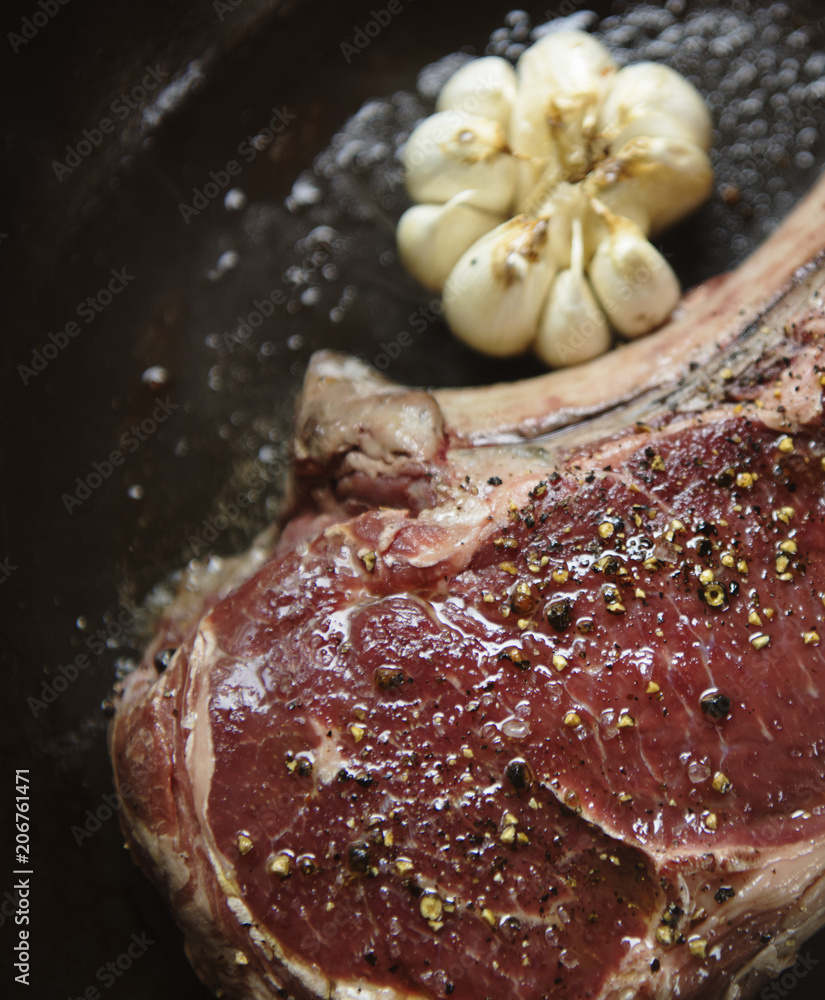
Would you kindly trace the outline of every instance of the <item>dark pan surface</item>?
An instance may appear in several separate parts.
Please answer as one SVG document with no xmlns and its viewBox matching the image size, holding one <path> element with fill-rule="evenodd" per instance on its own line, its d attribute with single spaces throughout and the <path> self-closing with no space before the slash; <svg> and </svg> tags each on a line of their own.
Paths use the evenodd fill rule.
<svg viewBox="0 0 825 1000">
<path fill-rule="evenodd" d="M 457 345 L 425 311 L 429 299 L 403 273 L 394 256 L 393 225 L 406 204 L 394 150 L 417 118 L 429 110 L 441 67 L 417 77 L 420 68 L 457 52 L 517 55 L 532 26 L 559 12 L 588 27 L 599 20 L 574 1 L 530 6 L 526 18 L 502 5 L 410 2 L 360 53 L 341 49 L 370 18 L 370 5 L 329 1 L 284 5 L 262 2 L 86 4 L 73 0 L 15 52 L 9 38 L 3 72 L 7 75 L 6 206 L 0 218 L 4 316 L 3 458 L 0 473 L 0 654 L 5 672 L 0 869 L 0 939 L 6 956 L 15 938 L 4 894 L 12 889 L 11 814 L 13 768 L 30 768 L 33 861 L 31 997 L 79 997 L 92 986 L 108 999 L 206 997 L 183 957 L 180 935 L 155 892 L 132 865 L 105 799 L 111 792 L 102 703 L 139 642 L 146 596 L 190 558 L 239 551 L 278 509 L 294 395 L 311 351 L 324 345 L 354 351 L 400 380 L 426 385 L 469 384 L 538 372 L 529 359 L 489 363 Z M 811 184 L 825 163 L 825 59 L 820 15 L 813 4 L 707 4 L 673 0 L 665 6 L 597 5 L 602 34 L 621 58 L 661 57 L 692 76 L 710 100 L 717 124 L 716 191 L 711 203 L 662 242 L 686 287 L 732 266 L 754 248 Z M 246 198 L 244 207 L 224 207 L 225 188 L 194 214 L 185 207 L 234 158 L 242 169 L 232 183 Z M 125 287 L 86 324 L 77 306 L 107 288 L 114 269 Z M 123 954 L 135 934 L 154 942 L 119 975 L 105 970 Z M 816 968 L 789 991 L 795 1000 L 821 1000 L 823 979 Z M 84 130 L 101 140 L 66 173 L 59 167 L 84 138 Z M 3 8 L 7 33 L 40 8 L 21 3 Z M 282 126 L 272 143 L 238 149 L 273 120 Z M 79 333 L 53 352 L 48 338 L 78 320 Z M 44 347 L 54 355 L 37 374 L 20 373 Z M 14 995 L 10 967 L 4 963 L 0 996 Z M 825 959 L 822 934 L 801 952 Z M 133 93 L 135 106 L 121 118 L 114 102 Z M 169 378 L 141 379 L 150 366 L 163 366 Z M 161 81 L 139 96 L 149 67 Z M 143 441 L 121 437 L 144 420 Z M 276 302 L 258 325 L 256 302 Z M 89 496 L 75 505 L 79 479 L 89 484 Z M 253 500 L 240 515 L 232 507 L 239 494 Z M 399 332 L 410 331 L 412 346 L 398 347 Z"/>
</svg>

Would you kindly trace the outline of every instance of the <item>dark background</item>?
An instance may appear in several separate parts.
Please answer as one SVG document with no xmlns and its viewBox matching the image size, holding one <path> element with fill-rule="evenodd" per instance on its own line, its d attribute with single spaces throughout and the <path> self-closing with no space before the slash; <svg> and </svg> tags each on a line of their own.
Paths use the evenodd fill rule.
<svg viewBox="0 0 825 1000">
<path fill-rule="evenodd" d="M 15 54 L 7 37 L 40 9 L 35 2 L 5 4 L 0 15 L 5 124 L 0 207 L 3 365 L 0 500 L 0 655 L 5 683 L 0 720 L 0 898 L 1 996 L 15 996 L 10 958 L 13 926 L 2 903 L 13 882 L 10 842 L 14 768 L 29 768 L 33 809 L 32 997 L 79 997 L 91 985 L 113 999 L 206 996 L 183 957 L 180 936 L 158 897 L 124 852 L 116 817 L 106 817 L 104 794 L 111 793 L 103 702 L 145 634 L 146 596 L 191 557 L 239 551 L 278 510 L 293 398 L 310 352 L 321 345 L 347 348 L 375 362 L 428 298 L 402 273 L 393 255 L 393 226 L 405 204 L 393 144 L 428 106 L 414 93 L 419 68 L 460 49 L 481 55 L 491 35 L 500 52 L 515 55 L 528 23 L 502 5 L 414 2 L 349 62 L 340 48 L 382 3 L 240 1 L 237 7 L 202 2 L 70 0 Z M 813 181 L 822 167 L 822 30 L 816 5 L 729 3 L 730 24 L 716 6 L 672 0 L 665 12 L 623 3 L 596 6 L 624 55 L 665 58 L 694 77 L 709 98 L 717 121 L 716 190 L 711 203 L 662 244 L 688 286 L 741 261 Z M 530 359 L 488 363 L 455 344 L 433 322 L 387 368 L 392 377 L 421 384 L 468 384 L 538 372 Z M 248 197 L 243 211 L 228 211 L 221 195 L 186 224 L 179 209 L 268 121 L 275 106 L 296 117 L 234 182 Z M 150 65 L 169 83 L 190 80 L 188 95 L 157 104 L 159 87 L 59 181 L 53 165 L 112 113 L 112 103 L 140 83 Z M 122 434 L 167 396 L 178 409 L 71 514 L 62 499 L 117 447 Z M 18 371 L 121 267 L 135 279 L 25 386 Z M 103 988 L 95 974 L 145 931 L 154 944 L 111 988 Z M 239 317 L 277 288 L 287 301 L 243 343 L 230 337 Z M 51 704 L 32 703 L 81 652 L 91 661 Z M 566 1 L 527 9 L 536 25 L 558 10 L 586 19 L 585 6 Z M 698 32 L 702 46 L 682 44 L 679 26 L 704 11 L 714 20 Z M 216 522 L 235 497 L 265 482 L 243 515 Z M 816 970 L 793 991 L 797 1000 L 823 995 Z M 140 379 L 149 365 L 164 365 L 170 380 L 155 390 Z M 101 654 L 88 645 L 100 628 L 110 641 Z M 217 261 L 227 253 L 236 265 L 217 276 Z M 822 935 L 809 950 L 825 958 Z"/>
</svg>

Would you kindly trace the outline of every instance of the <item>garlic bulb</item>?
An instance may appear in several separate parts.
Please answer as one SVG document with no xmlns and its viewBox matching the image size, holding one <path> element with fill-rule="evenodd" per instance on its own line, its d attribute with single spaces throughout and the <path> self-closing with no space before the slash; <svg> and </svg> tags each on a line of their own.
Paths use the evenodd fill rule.
<svg viewBox="0 0 825 1000">
<path fill-rule="evenodd" d="M 558 272 L 542 311 L 534 346 L 535 353 L 551 367 L 563 367 L 583 362 L 598 356 L 609 349 L 611 341 L 610 327 L 591 289 L 583 268 L 584 246 L 581 221 L 577 218 L 573 224 L 573 232 L 570 267 Z"/>
<path fill-rule="evenodd" d="M 502 357 L 531 348 L 550 366 L 576 364 L 610 348 L 611 329 L 626 337 L 640 336 L 667 320 L 681 292 L 673 270 L 648 239 L 694 210 L 711 194 L 710 116 L 697 90 L 670 67 L 644 62 L 618 69 L 604 45 L 580 30 L 549 33 L 523 52 L 514 70 L 503 58 L 487 57 L 467 62 L 442 87 L 434 114 L 415 127 L 403 150 L 407 189 L 416 204 L 403 215 L 398 226 L 398 248 L 405 265 L 426 287 L 442 291 L 446 319 L 455 334 L 480 351 Z"/>
<path fill-rule="evenodd" d="M 607 213 L 609 233 L 598 246 L 590 264 L 590 275 L 593 286 L 604 311 L 617 331 L 627 337 L 638 337 L 664 322 L 678 303 L 680 292 L 678 279 L 663 256 L 648 241 L 637 225 L 629 220 Z"/>
</svg>

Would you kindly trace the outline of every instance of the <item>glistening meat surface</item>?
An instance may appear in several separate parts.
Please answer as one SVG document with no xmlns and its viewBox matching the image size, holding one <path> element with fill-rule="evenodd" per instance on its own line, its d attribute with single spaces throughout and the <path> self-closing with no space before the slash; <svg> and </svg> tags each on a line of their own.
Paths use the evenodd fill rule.
<svg viewBox="0 0 825 1000">
<path fill-rule="evenodd" d="M 488 415 L 458 427 L 459 397 L 395 387 L 354 361 L 327 354 L 315 358 L 298 412 L 292 512 L 280 537 L 169 612 L 141 667 L 126 679 L 111 733 L 116 777 L 135 791 L 121 814 L 134 855 L 165 893 L 187 935 L 190 959 L 206 982 L 231 996 L 520 998 L 738 997 L 791 960 L 799 944 L 825 920 L 825 698 L 822 645 L 825 584 L 825 321 L 808 296 L 820 279 L 813 267 L 768 314 L 748 314 L 728 347 L 714 358 L 712 316 L 692 341 L 705 364 L 692 373 L 663 368 L 674 389 L 654 400 L 642 365 L 636 400 L 621 387 L 619 407 L 603 397 L 600 419 L 531 442 L 498 444 Z M 160 676 L 153 655 L 167 645 L 178 649 Z M 522 387 L 523 413 L 546 391 L 546 380 L 533 397 Z"/>
</svg>

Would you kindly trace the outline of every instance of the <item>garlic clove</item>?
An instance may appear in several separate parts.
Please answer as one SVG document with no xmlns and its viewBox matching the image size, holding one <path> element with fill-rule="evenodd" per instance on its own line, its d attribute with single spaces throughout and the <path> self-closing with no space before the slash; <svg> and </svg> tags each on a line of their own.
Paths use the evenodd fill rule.
<svg viewBox="0 0 825 1000">
<path fill-rule="evenodd" d="M 574 220 L 570 267 L 557 272 L 540 317 L 537 336 L 533 346 L 537 355 L 550 366 L 556 368 L 582 363 L 603 354 L 610 348 L 612 339 L 609 325 L 595 297 L 583 270 L 584 241 L 581 220 Z"/>
<path fill-rule="evenodd" d="M 523 352 L 535 337 L 538 318 L 557 267 L 547 246 L 547 220 L 517 216 L 497 227 L 474 244 L 460 259 L 450 274 L 443 291 L 445 317 L 453 332 L 467 344 L 486 354 L 503 357 Z"/>
<path fill-rule="evenodd" d="M 629 140 L 639 135 L 668 136 L 691 141 L 707 153 L 710 147 L 712 124 L 710 113 L 699 91 L 676 71 L 665 65 L 647 62 L 640 62 L 622 68 L 614 77 L 600 110 L 598 127 L 600 132 L 608 138 L 611 150 L 616 150 Z"/>
<path fill-rule="evenodd" d="M 589 267 L 590 280 L 603 310 L 616 330 L 624 336 L 633 338 L 647 333 L 665 321 L 678 303 L 681 291 L 678 279 L 663 256 L 645 237 L 641 229 L 634 223 L 605 211 L 604 216 L 609 231 L 597 248 Z"/>
<path fill-rule="evenodd" d="M 455 72 L 443 86 L 436 103 L 436 112 L 456 109 L 498 122 L 507 129 L 516 92 L 516 73 L 509 61 L 496 56 L 490 56 L 471 60 Z"/>
<path fill-rule="evenodd" d="M 470 190 L 477 191 L 484 200 L 483 207 L 504 213 L 510 208 L 514 198 L 517 168 L 507 144 L 505 133 L 500 123 L 453 109 L 431 115 L 416 127 L 406 142 L 402 156 L 407 189 L 413 200 L 423 203 L 444 203 L 459 193 Z"/>
<path fill-rule="evenodd" d="M 597 199 L 614 213 L 631 219 L 646 233 L 657 233 L 684 217 L 704 202 L 711 193 L 713 184 L 712 167 L 707 153 L 692 142 L 667 137 L 638 137 L 627 143 L 612 156 L 599 163 L 582 184 L 588 197 Z"/>
<path fill-rule="evenodd" d="M 617 68 L 606 48 L 592 36 L 580 31 L 561 31 L 548 34 L 523 52 L 517 65 L 518 89 L 510 122 L 509 137 L 512 150 L 530 160 L 542 160 L 555 157 L 568 175 L 586 172 L 590 161 L 592 143 L 597 133 L 598 107 Z M 526 183 L 522 182 L 518 198 L 530 195 Z"/>
<path fill-rule="evenodd" d="M 550 367 L 557 368 L 579 364 L 592 359 L 606 352 L 611 346 L 612 338 L 609 325 L 595 297 L 585 276 L 570 269 L 564 269 L 556 275 L 540 319 L 538 333 L 534 346 L 535 353 Z"/>
<path fill-rule="evenodd" d="M 473 191 L 460 193 L 444 205 L 425 204 L 413 206 L 403 214 L 398 224 L 396 235 L 400 258 L 406 269 L 426 287 L 434 291 L 441 291 L 448 276 L 462 254 L 482 236 L 504 221 L 503 216 L 483 211 L 470 203 Z"/>
</svg>

